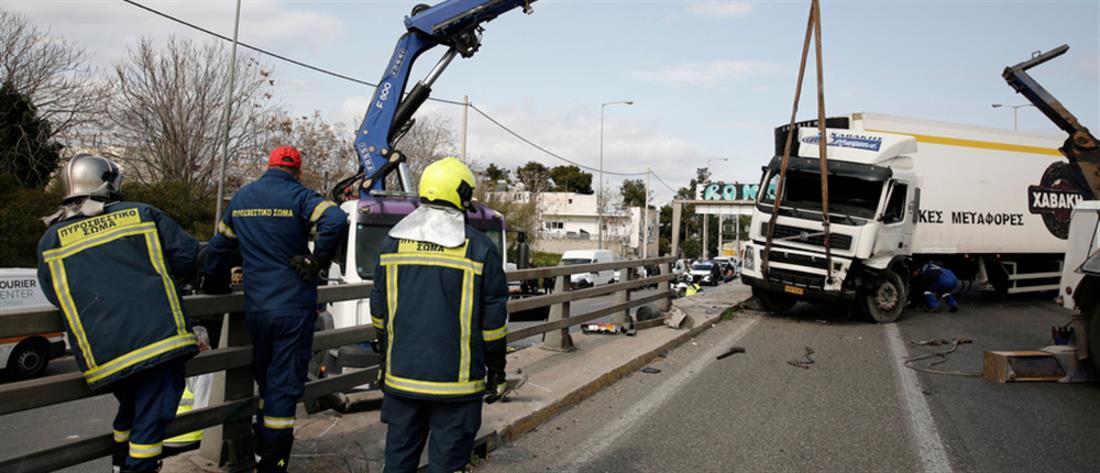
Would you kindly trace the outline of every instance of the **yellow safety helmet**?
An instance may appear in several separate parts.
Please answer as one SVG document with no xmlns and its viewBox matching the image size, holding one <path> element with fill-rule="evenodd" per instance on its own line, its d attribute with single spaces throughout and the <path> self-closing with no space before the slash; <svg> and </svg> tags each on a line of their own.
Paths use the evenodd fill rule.
<svg viewBox="0 0 1100 473">
<path fill-rule="evenodd" d="M 419 196 L 423 202 L 449 205 L 461 210 L 466 210 L 470 204 L 476 184 L 474 175 L 464 163 L 455 157 L 446 157 L 431 164 L 424 169 L 419 181 Z"/>
</svg>

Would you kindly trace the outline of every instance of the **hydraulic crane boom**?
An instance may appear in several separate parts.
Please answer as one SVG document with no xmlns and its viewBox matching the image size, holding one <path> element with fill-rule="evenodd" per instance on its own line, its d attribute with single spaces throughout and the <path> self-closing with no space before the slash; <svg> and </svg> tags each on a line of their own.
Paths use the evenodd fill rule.
<svg viewBox="0 0 1100 473">
<path fill-rule="evenodd" d="M 335 198 L 356 181 L 360 196 L 364 196 L 374 189 L 383 190 L 385 177 L 396 168 L 400 171 L 402 190 L 410 191 L 402 166 L 406 157 L 395 148 L 401 137 L 413 124 L 411 117 L 428 98 L 433 84 L 455 56 L 471 57 L 480 47 L 482 24 L 519 6 L 527 13 L 531 12 L 530 4 L 536 0 L 447 0 L 434 6 L 417 5 L 405 20 L 407 31 L 399 40 L 371 101 L 354 143 L 360 166 L 359 174 L 341 182 L 333 192 Z M 420 55 L 439 44 L 449 47 L 434 68 L 406 94 L 406 88 L 413 65 Z"/>
<path fill-rule="evenodd" d="M 1096 199 L 1100 194 L 1100 146 L 1096 137 L 1091 134 L 1063 104 L 1047 91 L 1027 73 L 1027 70 L 1044 63 L 1061 55 L 1068 51 L 1069 46 L 1064 44 L 1048 52 L 1036 55 L 1030 59 L 1013 66 L 1006 67 L 1002 76 L 1011 87 L 1025 97 L 1057 126 L 1069 135 L 1064 144 L 1059 150 L 1075 167 L 1079 183 L 1079 188 L 1088 193 L 1088 199 Z"/>
</svg>

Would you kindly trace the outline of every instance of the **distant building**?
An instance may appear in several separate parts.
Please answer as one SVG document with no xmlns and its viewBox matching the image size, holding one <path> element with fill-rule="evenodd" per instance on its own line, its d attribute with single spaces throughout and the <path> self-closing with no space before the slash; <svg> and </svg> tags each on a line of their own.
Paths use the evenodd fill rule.
<svg viewBox="0 0 1100 473">
<path fill-rule="evenodd" d="M 593 249 L 598 247 L 599 235 L 598 226 L 600 221 L 596 195 L 565 192 L 546 192 L 535 194 L 524 191 L 496 193 L 498 199 L 528 204 L 532 198 L 538 198 L 537 210 L 541 224 L 533 246 L 534 251 L 558 253 L 574 249 Z M 624 257 L 642 257 L 642 248 L 645 238 L 643 232 L 643 213 L 640 207 L 624 208 L 620 205 L 607 205 L 603 214 L 604 236 L 604 247 Z M 648 255 L 652 257 L 658 255 L 658 211 L 649 208 L 649 248 Z"/>
</svg>

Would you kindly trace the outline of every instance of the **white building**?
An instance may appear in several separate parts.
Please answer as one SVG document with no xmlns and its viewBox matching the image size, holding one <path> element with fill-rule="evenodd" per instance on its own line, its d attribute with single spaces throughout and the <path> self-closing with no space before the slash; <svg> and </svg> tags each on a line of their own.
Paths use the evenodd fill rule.
<svg viewBox="0 0 1100 473">
<path fill-rule="evenodd" d="M 506 197 L 515 202 L 529 202 L 533 197 L 538 199 L 537 207 L 541 225 L 534 246 L 535 251 L 558 253 L 573 249 L 593 249 L 598 247 L 600 215 L 595 194 L 582 194 L 566 192 L 546 192 L 535 195 L 524 191 L 504 193 L 498 197 Z M 625 257 L 643 257 L 642 245 L 645 240 L 642 230 L 645 225 L 641 207 L 624 208 L 609 203 L 602 214 L 604 247 L 613 250 Z M 652 257 L 658 255 L 658 211 L 649 208 L 649 250 L 647 254 Z"/>
</svg>

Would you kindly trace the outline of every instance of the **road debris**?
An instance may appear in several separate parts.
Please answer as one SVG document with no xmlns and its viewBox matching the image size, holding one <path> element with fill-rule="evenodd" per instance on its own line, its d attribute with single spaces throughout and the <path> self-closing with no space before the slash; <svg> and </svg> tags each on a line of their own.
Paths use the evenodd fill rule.
<svg viewBox="0 0 1100 473">
<path fill-rule="evenodd" d="M 917 341 L 911 341 L 912 344 L 920 346 L 940 346 L 952 344 L 959 345 L 973 343 L 973 340 L 966 337 L 955 337 L 949 341 L 941 338 Z"/>
<path fill-rule="evenodd" d="M 739 346 L 734 346 L 725 352 L 717 356 L 716 360 L 721 360 L 728 357 L 738 353 L 746 353 L 746 348 Z"/>
<path fill-rule="evenodd" d="M 913 370 L 932 374 L 936 374 L 971 377 L 978 377 L 982 376 L 982 372 L 972 372 L 957 370 L 945 370 L 933 368 L 932 367 L 948 362 L 948 356 L 956 351 L 960 345 L 973 343 L 973 340 L 966 337 L 954 337 L 950 342 L 944 339 L 935 339 L 919 341 L 911 341 L 912 344 L 920 346 L 939 346 L 951 344 L 951 346 L 947 351 L 935 352 L 909 358 L 904 363 L 905 366 Z M 912 363 L 931 358 L 939 358 L 941 359 L 925 367 L 912 365 Z"/>
<path fill-rule="evenodd" d="M 606 334 L 613 335 L 619 333 L 623 328 L 619 325 L 608 323 L 598 323 L 596 324 L 586 324 L 582 325 L 582 332 L 586 334 Z"/>
<path fill-rule="evenodd" d="M 815 352 L 813 348 L 809 346 L 805 346 L 805 354 L 803 355 L 803 359 L 797 360 L 789 360 L 787 363 L 792 366 L 804 369 L 809 369 L 811 364 L 812 365 L 816 363 L 814 356 Z"/>
<path fill-rule="evenodd" d="M 641 372 L 649 374 L 657 374 L 662 372 L 662 370 L 656 368 L 650 367 L 646 367 L 641 370 Z"/>
</svg>

